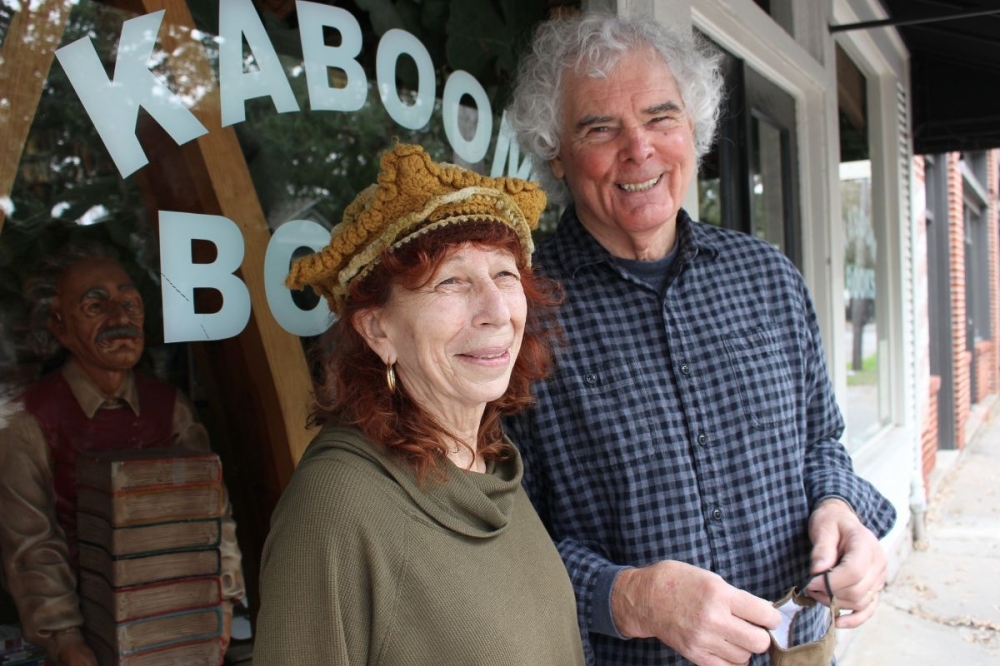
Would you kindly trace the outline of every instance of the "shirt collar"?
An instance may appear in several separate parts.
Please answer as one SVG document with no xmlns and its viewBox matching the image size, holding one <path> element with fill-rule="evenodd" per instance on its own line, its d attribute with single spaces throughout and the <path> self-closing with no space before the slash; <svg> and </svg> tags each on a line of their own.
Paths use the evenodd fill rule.
<svg viewBox="0 0 1000 666">
<path fill-rule="evenodd" d="M 140 415 L 139 399 L 132 370 L 128 371 L 122 385 L 114 395 L 107 395 L 102 392 L 85 373 L 75 359 L 71 358 L 62 366 L 61 371 L 69 386 L 72 393 L 87 416 L 92 419 L 98 410 L 104 407 L 113 407 L 115 402 L 123 403 L 129 407 L 136 416 Z"/>
<path fill-rule="evenodd" d="M 606 263 L 613 266 L 618 270 L 613 257 L 583 226 L 576 214 L 574 205 L 570 204 L 564 211 L 553 235 L 560 263 L 574 273 L 585 266 Z M 677 233 L 678 253 L 672 270 L 678 271 L 696 259 L 715 259 L 719 252 L 718 247 L 712 242 L 710 230 L 692 220 L 686 211 L 682 208 L 677 213 Z"/>
</svg>

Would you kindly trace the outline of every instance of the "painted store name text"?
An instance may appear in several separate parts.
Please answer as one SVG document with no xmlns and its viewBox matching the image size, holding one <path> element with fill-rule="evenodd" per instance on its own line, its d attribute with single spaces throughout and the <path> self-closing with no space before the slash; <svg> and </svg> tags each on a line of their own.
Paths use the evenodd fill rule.
<svg viewBox="0 0 1000 666">
<path fill-rule="evenodd" d="M 171 90 L 150 68 L 165 11 L 158 11 L 123 22 L 113 77 L 109 77 L 89 37 L 59 48 L 55 54 L 123 178 L 149 163 L 135 132 L 141 106 L 180 146 L 209 132 L 191 111 L 184 98 Z M 250 298 L 246 285 L 234 273 L 242 264 L 244 244 L 238 225 L 224 217 L 160 211 L 160 246 L 165 340 L 169 342 L 220 339 L 240 334 L 250 318 Z M 218 77 L 222 128 L 245 121 L 245 105 L 248 100 L 269 97 L 279 114 L 300 111 L 284 68 L 250 0 L 219 0 Z M 357 59 L 362 50 L 362 32 L 356 17 L 341 8 L 300 0 L 296 4 L 310 110 L 355 113 L 366 104 L 369 86 L 368 78 Z M 425 46 L 409 32 L 391 28 L 379 40 L 376 56 L 377 87 L 382 104 L 393 121 L 407 129 L 419 129 L 429 124 L 435 104 L 437 83 L 432 60 Z M 302 311 L 282 282 L 293 254 L 300 246 L 318 250 L 328 242 L 329 232 L 315 222 L 295 220 L 283 224 L 271 237 L 265 260 L 265 291 L 269 306 L 279 324 L 294 335 L 315 335 L 331 324 L 330 314 L 323 299 L 313 311 Z M 493 132 L 493 113 L 485 89 L 469 72 L 453 71 L 444 84 L 441 103 L 443 128 L 454 154 L 471 164 L 485 159 Z M 518 148 L 502 118 L 491 165 L 491 176 L 530 177 L 530 162 L 520 160 Z M 415 62 L 419 80 L 411 101 L 403 101 L 395 84 L 398 61 L 405 55 Z M 214 314 L 194 313 L 194 288 L 213 288 L 223 293 L 224 306 Z M 215 243 L 219 254 L 212 264 L 193 264 L 190 245 L 195 238 Z M 469 139 L 459 129 L 459 108 L 463 97 L 475 103 L 474 128 Z M 324 29 L 335 29 L 342 37 L 336 47 L 325 44 Z M 244 40 L 252 54 L 256 69 L 246 71 L 243 48 Z M 338 71 L 344 84 L 338 88 L 330 84 L 329 70 Z"/>
</svg>

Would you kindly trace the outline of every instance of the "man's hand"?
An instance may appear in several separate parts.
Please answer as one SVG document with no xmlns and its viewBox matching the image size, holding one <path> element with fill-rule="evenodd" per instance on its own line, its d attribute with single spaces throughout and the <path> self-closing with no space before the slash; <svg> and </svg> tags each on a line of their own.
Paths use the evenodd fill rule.
<svg viewBox="0 0 1000 666">
<path fill-rule="evenodd" d="M 96 657 L 92 650 L 83 642 L 74 642 L 64 646 L 59 650 L 58 658 L 60 666 L 98 666 L 98 662 Z"/>
<path fill-rule="evenodd" d="M 612 612 L 619 631 L 629 637 L 656 637 L 699 666 L 745 665 L 753 655 L 765 652 L 770 644 L 769 634 L 761 628 L 778 628 L 781 616 L 770 603 L 729 585 L 718 575 L 681 562 L 665 561 L 641 568 L 624 570 L 617 578 L 612 591 Z"/>
<path fill-rule="evenodd" d="M 813 545 L 810 572 L 817 575 L 830 570 L 829 581 L 840 608 L 853 612 L 840 616 L 835 625 L 840 628 L 854 628 L 861 625 L 875 613 L 880 591 L 884 588 L 887 574 L 887 561 L 883 550 L 876 536 L 865 526 L 847 503 L 838 499 L 827 499 L 820 503 L 809 518 L 809 534 Z M 822 576 L 816 576 L 807 587 L 809 596 L 829 603 Z"/>
</svg>

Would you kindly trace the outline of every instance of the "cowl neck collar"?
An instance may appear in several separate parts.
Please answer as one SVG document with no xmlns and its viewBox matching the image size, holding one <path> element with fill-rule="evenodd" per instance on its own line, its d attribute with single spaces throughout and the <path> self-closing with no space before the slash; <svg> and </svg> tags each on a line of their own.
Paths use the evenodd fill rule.
<svg viewBox="0 0 1000 666">
<path fill-rule="evenodd" d="M 512 453 L 511 457 L 499 463 L 489 462 L 485 474 L 458 469 L 449 459 L 443 463 L 444 480 L 431 476 L 418 483 L 413 471 L 403 460 L 386 452 L 383 448 L 368 441 L 355 427 L 326 427 L 305 452 L 303 461 L 334 448 L 367 461 L 396 481 L 399 486 L 431 521 L 450 531 L 472 538 L 489 538 L 502 533 L 509 523 L 516 494 L 519 490 L 523 471 L 522 462 L 517 450 L 507 441 Z"/>
</svg>

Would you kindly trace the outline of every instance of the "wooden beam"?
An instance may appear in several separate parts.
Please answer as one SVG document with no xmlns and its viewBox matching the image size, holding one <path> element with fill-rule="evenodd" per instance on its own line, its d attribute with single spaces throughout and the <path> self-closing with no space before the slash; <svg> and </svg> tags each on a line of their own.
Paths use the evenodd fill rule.
<svg viewBox="0 0 1000 666">
<path fill-rule="evenodd" d="M 0 234 L 5 220 L 5 207 L 2 200 L 10 198 L 26 141 L 57 49 L 66 26 L 72 4 L 71 0 L 45 0 L 29 4 L 35 9 L 24 9 L 14 14 L 0 52 L 0 134 L 5 145 L 0 153 Z"/>
<path fill-rule="evenodd" d="M 284 487 L 313 433 L 306 429 L 311 387 L 311 382 L 300 340 L 280 327 L 272 315 L 265 296 L 263 267 L 265 254 L 271 233 L 233 127 L 221 127 L 220 95 L 216 78 L 202 44 L 191 36 L 195 23 L 184 0 L 141 0 L 145 12 L 167 10 L 159 38 L 164 51 L 171 54 L 167 64 L 178 82 L 186 81 L 191 89 L 174 91 L 183 97 L 197 100 L 191 110 L 209 132 L 183 148 L 188 159 L 200 162 L 194 170 L 203 172 L 205 180 L 199 188 L 204 211 L 222 214 L 240 227 L 245 243 L 245 254 L 240 273 L 250 293 L 252 311 L 249 325 L 236 339 L 259 404 L 264 413 L 256 415 L 264 420 L 265 433 L 280 487 Z"/>
</svg>

